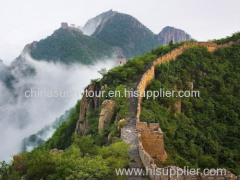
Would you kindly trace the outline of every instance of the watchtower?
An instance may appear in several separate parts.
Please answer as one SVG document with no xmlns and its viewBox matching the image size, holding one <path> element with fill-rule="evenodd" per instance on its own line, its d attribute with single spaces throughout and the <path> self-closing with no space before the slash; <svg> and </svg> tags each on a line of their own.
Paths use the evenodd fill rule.
<svg viewBox="0 0 240 180">
<path fill-rule="evenodd" d="M 66 29 L 68 28 L 68 23 L 64 22 L 61 23 L 61 28 Z"/>
</svg>

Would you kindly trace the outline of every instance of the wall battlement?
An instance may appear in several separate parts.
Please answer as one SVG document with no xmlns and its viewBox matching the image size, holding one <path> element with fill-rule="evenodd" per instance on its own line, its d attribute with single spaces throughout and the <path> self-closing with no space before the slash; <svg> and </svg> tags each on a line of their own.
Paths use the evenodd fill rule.
<svg viewBox="0 0 240 180">
<path fill-rule="evenodd" d="M 137 122 L 136 126 L 138 133 L 139 139 L 138 137 L 139 145 L 139 154 L 143 164 L 145 167 L 156 168 L 155 160 L 164 162 L 167 158 L 167 154 L 164 148 L 164 142 L 163 133 L 158 123 L 150 123 L 149 125 L 145 122 L 140 122 L 141 108 L 141 103 L 144 98 L 139 95 L 137 105 L 137 113 L 136 118 Z M 189 42 L 175 49 L 161 57 L 156 59 L 152 64 L 149 69 L 145 71 L 145 72 L 142 76 L 140 81 L 137 87 L 138 93 L 139 91 L 142 95 L 150 83 L 155 77 L 155 69 L 158 64 L 170 61 L 170 60 L 175 59 L 184 52 L 187 48 L 197 46 L 202 46 L 207 47 L 208 51 L 212 52 L 220 48 L 228 47 L 234 44 L 240 44 L 240 39 L 235 42 L 230 42 L 225 44 L 217 45 L 216 43 L 208 42 Z M 203 177 L 201 174 L 197 177 L 184 176 L 176 178 L 177 177 L 159 176 L 155 175 L 150 177 L 151 180 L 180 179 L 189 179 L 196 180 L 200 178 L 209 179 L 235 179 L 234 175 L 230 173 L 232 175 L 213 177 Z"/>
</svg>

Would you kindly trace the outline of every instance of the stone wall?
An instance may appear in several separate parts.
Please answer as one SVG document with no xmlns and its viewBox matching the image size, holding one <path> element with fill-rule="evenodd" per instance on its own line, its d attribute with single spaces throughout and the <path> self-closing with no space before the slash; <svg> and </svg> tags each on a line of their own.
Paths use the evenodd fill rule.
<svg viewBox="0 0 240 180">
<path fill-rule="evenodd" d="M 139 138 L 139 154 L 142 161 L 144 167 L 153 168 L 157 167 L 154 161 L 156 158 L 161 161 L 164 162 L 167 156 L 167 155 L 164 149 L 164 144 L 163 133 L 157 123 L 147 125 L 147 122 L 140 122 L 141 107 L 141 103 L 144 97 L 141 97 L 149 84 L 155 77 L 155 69 L 158 64 L 170 61 L 170 60 L 175 59 L 186 49 L 191 46 L 203 46 L 207 48 L 211 52 L 216 50 L 219 48 L 231 46 L 233 44 L 240 43 L 240 39 L 236 42 L 230 42 L 225 44 L 219 45 L 209 42 L 190 42 L 183 45 L 175 49 L 163 56 L 155 60 L 150 67 L 142 76 L 137 87 L 137 89 L 140 94 L 138 98 L 136 120 L 137 118 L 137 129 Z M 230 175 L 223 177 L 224 176 L 212 177 L 203 177 L 201 174 L 197 177 L 184 176 L 176 178 L 177 177 L 159 176 L 155 175 L 149 176 L 151 180 L 180 179 L 191 179 L 195 180 L 204 178 L 205 179 L 236 179 L 230 172 Z"/>
<path fill-rule="evenodd" d="M 139 138 L 141 141 L 142 148 L 146 150 L 151 158 L 152 157 L 153 157 L 163 162 L 164 162 L 167 156 L 164 147 L 163 133 L 162 131 L 159 127 L 159 124 L 157 123 L 150 123 L 149 125 L 145 122 L 139 122 L 137 126 L 138 131 L 139 135 Z"/>
</svg>

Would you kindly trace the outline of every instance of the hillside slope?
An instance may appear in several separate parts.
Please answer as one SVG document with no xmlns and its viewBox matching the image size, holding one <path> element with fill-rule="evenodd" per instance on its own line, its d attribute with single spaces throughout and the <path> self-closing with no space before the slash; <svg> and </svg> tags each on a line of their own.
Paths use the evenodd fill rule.
<svg viewBox="0 0 240 180">
<path fill-rule="evenodd" d="M 144 99 L 143 104 L 140 121 L 151 123 L 158 123 L 164 133 L 164 139 L 166 150 L 168 156 L 166 162 L 158 162 L 158 166 L 175 165 L 182 167 L 187 166 L 205 168 L 225 168 L 236 174 L 240 174 L 239 142 L 240 114 L 239 108 L 240 100 L 239 92 L 240 74 L 240 45 L 236 44 L 229 47 L 220 48 L 212 54 L 204 47 L 190 47 L 178 57 L 176 61 L 171 61 L 168 63 L 163 63 L 157 66 L 155 72 L 155 78 L 149 85 L 147 90 L 156 91 L 161 87 L 162 89 L 180 91 L 198 90 L 200 93 L 200 97 L 186 97 L 182 98 L 178 97 L 150 99 Z"/>
</svg>

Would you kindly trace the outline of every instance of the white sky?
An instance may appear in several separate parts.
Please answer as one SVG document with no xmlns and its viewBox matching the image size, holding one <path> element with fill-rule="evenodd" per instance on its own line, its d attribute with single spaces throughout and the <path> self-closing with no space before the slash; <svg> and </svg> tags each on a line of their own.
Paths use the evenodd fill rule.
<svg viewBox="0 0 240 180">
<path fill-rule="evenodd" d="M 164 26 L 173 26 L 184 30 L 197 40 L 203 41 L 211 39 L 224 37 L 240 30 L 240 13 L 239 9 L 240 5 L 240 0 L 36 0 L 0 0 L 0 58 L 8 65 L 14 58 L 18 56 L 25 45 L 35 40 L 39 40 L 49 35 L 55 30 L 60 27 L 60 23 L 64 21 L 82 26 L 87 20 L 101 13 L 111 9 L 132 15 L 145 25 L 155 33 L 159 33 Z"/>
</svg>

